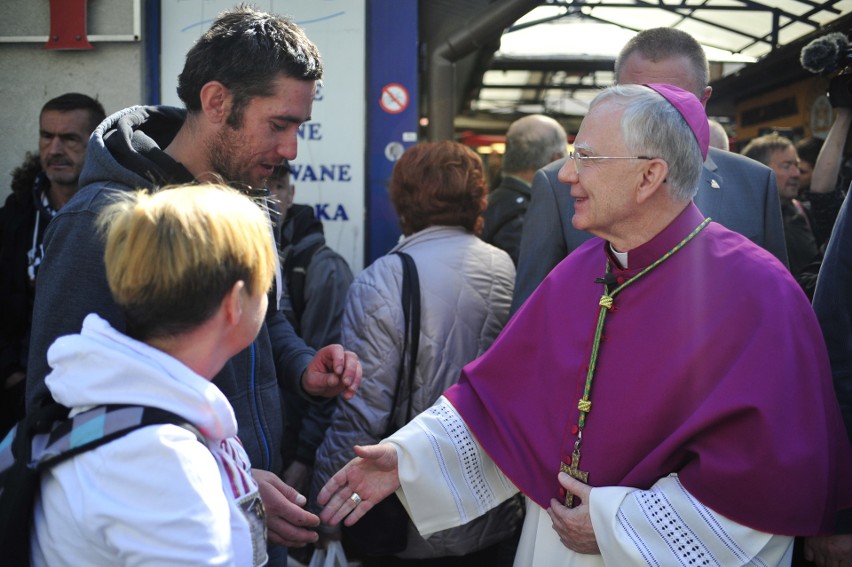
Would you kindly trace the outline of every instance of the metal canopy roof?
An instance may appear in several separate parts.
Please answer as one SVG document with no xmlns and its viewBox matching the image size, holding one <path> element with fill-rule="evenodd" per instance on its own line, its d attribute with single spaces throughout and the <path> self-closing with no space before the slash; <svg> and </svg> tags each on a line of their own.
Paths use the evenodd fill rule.
<svg viewBox="0 0 852 567">
<path fill-rule="evenodd" d="M 612 84 L 614 59 L 621 47 L 638 31 L 655 27 L 673 27 L 689 33 L 704 46 L 711 64 L 711 78 L 717 80 L 765 58 L 780 48 L 810 35 L 820 35 L 820 30 L 852 13 L 852 0 L 788 0 L 766 1 L 742 0 L 576 0 L 572 1 L 548 0 L 529 12 L 503 33 L 498 48 L 479 55 L 479 65 L 471 74 L 463 89 L 455 130 L 471 129 L 480 132 L 504 133 L 509 122 L 523 114 L 548 113 L 570 124 L 583 116 L 597 89 Z"/>
</svg>

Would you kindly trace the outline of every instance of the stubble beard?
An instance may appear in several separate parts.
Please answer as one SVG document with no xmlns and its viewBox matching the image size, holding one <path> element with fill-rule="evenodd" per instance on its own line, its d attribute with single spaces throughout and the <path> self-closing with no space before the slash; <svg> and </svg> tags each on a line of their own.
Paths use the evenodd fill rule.
<svg viewBox="0 0 852 567">
<path fill-rule="evenodd" d="M 221 181 L 226 184 L 239 184 L 252 185 L 251 180 L 246 177 L 235 162 L 234 157 L 239 155 L 239 148 L 243 147 L 244 141 L 239 131 L 226 125 L 218 134 L 214 140 L 208 144 L 208 159 L 213 173 L 221 177 Z"/>
<path fill-rule="evenodd" d="M 79 174 L 75 174 L 73 173 L 65 175 L 59 175 L 46 172 L 44 173 L 52 185 L 69 186 L 77 186 L 79 179 Z"/>
</svg>

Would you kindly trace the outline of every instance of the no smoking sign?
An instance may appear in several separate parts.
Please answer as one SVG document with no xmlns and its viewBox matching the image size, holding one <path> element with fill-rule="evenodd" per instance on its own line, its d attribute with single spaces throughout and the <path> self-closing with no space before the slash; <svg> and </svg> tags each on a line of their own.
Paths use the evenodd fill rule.
<svg viewBox="0 0 852 567">
<path fill-rule="evenodd" d="M 379 103 L 381 108 L 385 111 L 391 114 L 396 114 L 405 110 L 409 102 L 409 95 L 406 89 L 402 85 L 395 83 L 390 83 L 382 88 L 381 97 Z"/>
</svg>

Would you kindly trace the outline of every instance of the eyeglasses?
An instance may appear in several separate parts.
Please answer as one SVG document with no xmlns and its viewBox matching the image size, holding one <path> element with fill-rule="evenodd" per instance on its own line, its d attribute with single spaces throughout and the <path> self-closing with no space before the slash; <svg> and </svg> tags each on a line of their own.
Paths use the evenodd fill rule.
<svg viewBox="0 0 852 567">
<path fill-rule="evenodd" d="M 567 155 L 567 160 L 572 161 L 574 165 L 575 171 L 578 175 L 583 166 L 583 162 L 590 160 L 607 160 L 630 159 L 652 160 L 656 158 L 646 156 L 586 156 L 577 154 L 572 151 Z"/>
</svg>

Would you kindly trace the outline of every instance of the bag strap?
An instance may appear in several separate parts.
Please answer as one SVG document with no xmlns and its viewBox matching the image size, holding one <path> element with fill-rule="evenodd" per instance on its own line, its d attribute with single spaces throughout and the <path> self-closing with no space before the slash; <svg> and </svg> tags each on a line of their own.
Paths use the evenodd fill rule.
<svg viewBox="0 0 852 567">
<path fill-rule="evenodd" d="M 0 472 L 4 472 L 16 462 L 23 462 L 28 464 L 33 461 L 32 441 L 38 434 L 48 434 L 56 422 L 68 418 L 69 408 L 52 401 L 27 413 L 9 432 L 4 440 L 0 454 Z"/>
<path fill-rule="evenodd" d="M 301 327 L 301 319 L 306 307 L 305 294 L 305 286 L 308 268 L 317 252 L 326 246 L 325 242 L 321 240 L 297 252 L 293 246 L 283 263 L 286 283 L 293 312 L 291 322 L 298 333 Z"/>
<path fill-rule="evenodd" d="M 39 471 L 56 465 L 86 451 L 93 449 L 143 427 L 151 425 L 171 423 L 191 431 L 201 443 L 206 445 L 206 440 L 201 432 L 185 418 L 171 412 L 155 407 L 124 404 L 111 404 L 96 407 L 59 422 L 48 432 L 34 434 L 32 444 L 34 451 L 32 465 Z"/>
<path fill-rule="evenodd" d="M 0 547 L 9 565 L 30 565 L 30 528 L 34 511 L 34 502 L 39 490 L 41 472 L 83 452 L 104 444 L 142 427 L 162 423 L 173 423 L 193 432 L 202 444 L 207 445 L 205 437 L 183 417 L 158 408 L 128 405 L 99 406 L 68 418 L 69 408 L 53 401 L 32 411 L 12 429 L 0 444 Z"/>
<path fill-rule="evenodd" d="M 400 426 L 408 422 L 411 418 L 413 403 L 413 389 L 419 345 L 421 312 L 419 278 L 415 262 L 410 255 L 403 252 L 395 252 L 402 260 L 403 269 L 402 292 L 402 302 L 405 325 L 403 348 L 397 378 L 397 383 L 390 416 L 384 437 L 386 437 L 398 429 L 396 418 L 398 404 L 404 384 L 408 384 L 408 399 L 405 420 Z M 406 369 L 408 369 L 406 382 Z"/>
</svg>

